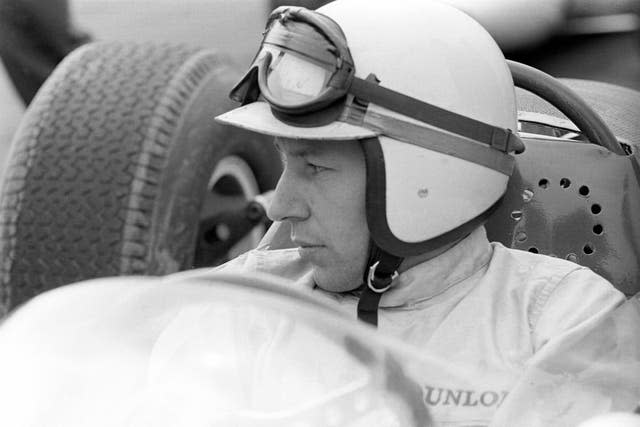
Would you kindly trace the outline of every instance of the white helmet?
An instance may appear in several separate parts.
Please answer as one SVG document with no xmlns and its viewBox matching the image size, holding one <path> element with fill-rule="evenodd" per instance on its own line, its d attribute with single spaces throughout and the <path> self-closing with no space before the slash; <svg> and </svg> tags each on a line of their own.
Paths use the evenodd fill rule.
<svg viewBox="0 0 640 427">
<path fill-rule="evenodd" d="M 522 150 L 522 143 L 512 131 L 517 127 L 515 94 L 512 78 L 502 52 L 487 32 L 469 16 L 451 6 L 427 0 L 337 0 L 315 11 L 284 6 L 275 10 L 268 24 L 263 43 L 248 73 L 232 92 L 232 97 L 246 104 L 217 118 L 223 122 L 262 133 L 291 138 L 321 140 L 362 139 L 367 166 L 367 223 L 377 251 L 396 257 L 396 268 L 402 258 L 436 250 L 460 239 L 483 222 L 504 194 L 514 163 L 508 152 Z"/>
</svg>

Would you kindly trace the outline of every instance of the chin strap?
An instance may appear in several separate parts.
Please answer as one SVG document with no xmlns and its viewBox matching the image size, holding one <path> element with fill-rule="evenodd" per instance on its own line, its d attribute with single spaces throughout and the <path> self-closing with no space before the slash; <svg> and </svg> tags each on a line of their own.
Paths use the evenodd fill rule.
<svg viewBox="0 0 640 427">
<path fill-rule="evenodd" d="M 357 313 L 359 319 L 374 326 L 378 325 L 378 308 L 380 299 L 383 293 L 390 289 L 392 282 L 398 274 L 397 271 L 403 259 L 403 258 L 392 255 L 380 249 L 374 244 L 372 248 L 372 253 L 368 263 L 369 267 L 365 272 L 363 291 L 358 302 Z"/>
</svg>

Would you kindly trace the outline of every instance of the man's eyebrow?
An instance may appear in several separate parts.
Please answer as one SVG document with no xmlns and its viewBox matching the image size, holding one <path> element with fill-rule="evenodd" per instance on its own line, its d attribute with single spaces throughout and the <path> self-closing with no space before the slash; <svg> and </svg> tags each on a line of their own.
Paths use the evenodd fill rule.
<svg viewBox="0 0 640 427">
<path fill-rule="evenodd" d="M 314 144 L 293 142 L 288 142 L 276 139 L 275 146 L 280 153 L 289 155 L 293 157 L 305 157 L 311 155 L 317 154 L 321 151 L 318 146 Z"/>
</svg>

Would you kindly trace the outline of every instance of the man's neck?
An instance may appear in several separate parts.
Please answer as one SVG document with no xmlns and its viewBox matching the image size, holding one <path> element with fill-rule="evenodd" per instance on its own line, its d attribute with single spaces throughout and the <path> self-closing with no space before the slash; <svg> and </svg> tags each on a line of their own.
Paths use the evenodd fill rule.
<svg viewBox="0 0 640 427">
<path fill-rule="evenodd" d="M 457 240 L 439 248 L 429 252 L 418 255 L 405 258 L 401 264 L 398 272 L 401 273 L 417 265 L 427 261 L 436 257 L 442 254 L 447 251 L 468 236 L 464 236 Z"/>
</svg>

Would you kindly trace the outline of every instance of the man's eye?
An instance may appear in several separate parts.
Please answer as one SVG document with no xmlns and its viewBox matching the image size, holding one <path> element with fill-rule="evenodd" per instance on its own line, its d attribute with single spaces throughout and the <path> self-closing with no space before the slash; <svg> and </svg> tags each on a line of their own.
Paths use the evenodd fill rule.
<svg viewBox="0 0 640 427">
<path fill-rule="evenodd" d="M 312 163 L 307 162 L 306 165 L 306 166 L 311 172 L 315 174 L 323 171 L 327 170 L 327 168 L 322 166 L 317 165 Z"/>
</svg>

